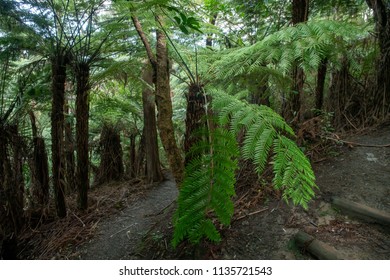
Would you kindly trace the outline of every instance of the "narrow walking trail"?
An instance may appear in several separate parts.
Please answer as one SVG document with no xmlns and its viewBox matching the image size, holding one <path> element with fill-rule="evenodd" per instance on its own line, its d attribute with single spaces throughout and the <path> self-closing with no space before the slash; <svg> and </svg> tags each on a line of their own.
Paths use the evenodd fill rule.
<svg viewBox="0 0 390 280">
<path fill-rule="evenodd" d="M 109 218 L 101 223 L 95 237 L 79 249 L 79 258 L 90 260 L 110 260 L 133 259 L 139 258 L 136 251 L 141 242 L 143 237 L 159 218 L 159 214 L 176 199 L 178 192 L 177 188 L 171 177 L 149 191 L 145 198 L 141 198 L 131 204 L 118 215 Z"/>
</svg>

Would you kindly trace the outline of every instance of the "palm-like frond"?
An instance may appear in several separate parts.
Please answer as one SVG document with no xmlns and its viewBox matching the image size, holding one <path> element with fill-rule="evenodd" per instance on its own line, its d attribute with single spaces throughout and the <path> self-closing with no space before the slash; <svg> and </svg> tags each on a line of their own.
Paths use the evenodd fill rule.
<svg viewBox="0 0 390 280">
<path fill-rule="evenodd" d="M 340 54 L 344 54 L 348 55 L 348 47 L 352 41 L 368 36 L 368 30 L 367 26 L 360 26 L 355 24 L 343 22 L 327 20 L 311 20 L 311 21 L 293 26 L 287 27 L 270 35 L 253 45 L 221 52 L 214 56 L 215 62 L 211 70 L 211 74 L 215 77 L 224 80 L 243 75 L 247 75 L 255 71 L 259 71 L 272 77 L 276 77 L 279 80 L 287 76 L 293 66 L 297 61 L 305 71 L 317 69 L 322 59 L 326 57 L 337 66 L 339 63 Z"/>
<path fill-rule="evenodd" d="M 174 217 L 175 223 L 175 231 L 173 241 L 175 246 L 185 238 L 188 237 L 192 242 L 197 243 L 201 238 L 206 237 L 213 241 L 220 241 L 220 236 L 211 219 L 211 212 L 215 215 L 222 224 L 229 225 L 234 208 L 231 198 L 235 193 L 234 189 L 235 179 L 235 171 L 237 168 L 238 147 L 234 135 L 230 132 L 221 128 L 217 128 L 208 135 L 208 139 L 200 142 L 191 149 L 190 152 L 194 158 L 186 168 L 186 175 L 181 188 L 178 200 L 178 208 Z M 206 147 L 209 153 L 204 153 Z"/>
<path fill-rule="evenodd" d="M 284 120 L 281 116 L 268 107 L 249 104 L 222 92 L 216 91 L 213 95 L 213 110 L 218 116 L 220 125 L 229 125 L 232 132 L 237 136 L 239 132 L 244 131 L 245 135 L 241 150 L 243 158 L 251 160 L 255 163 L 257 173 L 261 176 L 268 161 L 272 157 L 274 176 L 274 188 L 283 190 L 283 197 L 287 202 L 291 199 L 294 204 L 307 208 L 307 203 L 314 195 L 313 188 L 316 187 L 314 174 L 309 161 L 301 150 L 291 138 L 295 137 L 293 130 Z"/>
</svg>

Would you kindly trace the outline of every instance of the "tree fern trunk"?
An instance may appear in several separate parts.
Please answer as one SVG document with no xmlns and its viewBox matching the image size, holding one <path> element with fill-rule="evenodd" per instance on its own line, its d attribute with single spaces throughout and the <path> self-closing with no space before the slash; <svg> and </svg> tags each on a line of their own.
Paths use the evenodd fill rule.
<svg viewBox="0 0 390 280">
<path fill-rule="evenodd" d="M 37 129 L 36 120 L 33 111 L 29 111 L 33 135 L 33 156 L 32 161 L 30 165 L 32 176 L 32 188 L 33 204 L 42 209 L 44 207 L 48 204 L 49 200 L 49 177 L 48 158 L 46 150 L 45 143 L 43 138 L 38 136 Z"/>
<path fill-rule="evenodd" d="M 169 73 L 169 64 L 167 44 L 165 35 L 162 30 L 157 30 L 157 37 L 156 54 L 157 58 L 156 77 L 156 102 L 158 110 L 157 123 L 161 140 L 168 158 L 169 164 L 178 186 L 182 182 L 184 170 L 184 166 L 181 153 L 177 145 L 174 133 L 174 129 L 172 119 L 173 114 L 171 97 Z"/>
<path fill-rule="evenodd" d="M 74 153 L 75 149 L 73 132 L 73 127 L 72 122 L 70 118 L 68 118 L 65 122 L 65 148 L 66 170 L 67 193 L 72 193 L 76 191 L 75 168 L 75 157 Z M 70 102 L 66 100 L 65 109 L 68 116 L 70 115 L 70 108 L 68 102 Z"/>
<path fill-rule="evenodd" d="M 110 124 L 104 124 L 101 132 L 100 145 L 101 157 L 99 169 L 96 180 L 97 184 L 101 184 L 122 178 L 124 172 L 123 167 L 123 153 L 121 143 L 120 133 L 117 128 Z"/>
<path fill-rule="evenodd" d="M 90 87 L 89 86 L 89 65 L 81 62 L 76 65 L 76 80 L 77 84 L 76 95 L 76 131 L 77 153 L 77 176 L 76 176 L 78 191 L 78 207 L 83 210 L 87 209 L 88 205 L 89 174 L 88 142 L 89 128 L 88 130 L 89 112 L 89 103 L 88 96 Z"/>
<path fill-rule="evenodd" d="M 291 93 L 287 105 L 284 109 L 283 116 L 289 121 L 295 123 L 299 123 L 301 120 L 301 114 L 302 100 L 304 92 L 303 90 L 304 84 L 304 72 L 302 68 L 298 66 L 298 62 L 296 62 L 292 72 L 292 76 L 293 82 Z M 292 24 L 295 25 L 304 22 L 308 21 L 309 0 L 292 0 Z"/>
<path fill-rule="evenodd" d="M 369 7 L 373 9 L 376 23 L 376 30 L 380 51 L 380 55 L 377 67 L 377 82 L 375 91 L 371 100 L 371 105 L 374 109 L 373 112 L 376 117 L 384 118 L 390 110 L 390 4 L 388 0 L 366 0 Z"/>
<path fill-rule="evenodd" d="M 325 80 L 326 76 L 327 68 L 327 60 L 326 58 L 321 61 L 321 63 L 318 68 L 317 79 L 315 102 L 315 109 L 319 111 L 322 110 L 323 106 Z"/>
<path fill-rule="evenodd" d="M 200 140 L 199 133 L 199 129 L 206 126 L 205 119 L 206 113 L 204 108 L 205 102 L 205 97 L 203 93 L 203 89 L 201 85 L 195 84 L 190 84 L 189 89 L 187 96 L 187 100 L 186 121 L 185 119 L 186 128 L 184 145 L 184 149 L 186 154 L 185 159 L 185 166 L 193 159 L 188 153 L 191 147 Z"/>
<path fill-rule="evenodd" d="M 268 85 L 268 78 L 266 77 L 262 77 L 261 76 L 260 81 L 256 82 L 255 86 L 256 87 L 251 90 L 251 93 L 249 97 L 249 101 L 251 104 L 264 105 L 270 107 L 270 102 L 269 97 L 267 93 Z"/>
<path fill-rule="evenodd" d="M 64 174 L 65 162 L 63 158 L 63 153 L 64 149 L 63 145 L 64 139 L 64 98 L 65 90 L 66 68 L 66 56 L 59 54 L 52 59 L 52 92 L 53 96 L 52 101 L 51 126 L 52 148 L 52 163 L 53 183 L 56 206 L 57 214 L 60 217 L 66 217 L 66 207 L 64 193 L 65 187 Z"/>
<path fill-rule="evenodd" d="M 155 97 L 152 89 L 146 86 L 145 85 L 142 94 L 143 109 L 144 123 L 145 143 L 146 163 L 146 175 L 148 183 L 161 181 L 163 178 L 162 172 L 160 166 L 160 162 L 158 146 L 157 135 L 157 130 L 155 110 Z M 151 65 L 147 63 L 144 68 L 142 78 L 151 88 L 153 85 L 153 70 Z"/>
<path fill-rule="evenodd" d="M 20 164 L 20 155 L 18 155 L 20 147 L 18 147 L 20 143 L 14 142 L 18 136 L 16 126 L 6 126 L 0 123 L 0 250 L 0 259 L 16 259 L 17 253 L 17 236 L 23 224 L 23 193 L 22 189 L 23 185 L 20 184 L 20 170 L 16 170 Z"/>
</svg>

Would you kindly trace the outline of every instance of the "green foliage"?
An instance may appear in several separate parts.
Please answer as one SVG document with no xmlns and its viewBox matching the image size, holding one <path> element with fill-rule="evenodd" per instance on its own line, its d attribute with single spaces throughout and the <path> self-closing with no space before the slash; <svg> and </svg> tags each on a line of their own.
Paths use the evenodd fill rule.
<svg viewBox="0 0 390 280">
<path fill-rule="evenodd" d="M 175 214 L 175 231 L 173 241 L 174 246 L 181 242 L 184 238 L 188 237 L 191 242 L 198 243 L 202 237 L 206 237 L 213 241 L 220 241 L 221 237 L 214 225 L 211 218 L 215 215 L 220 222 L 225 225 L 229 224 L 234 210 L 234 206 L 231 197 L 234 196 L 235 172 L 237 165 L 238 148 L 234 135 L 230 132 L 222 128 L 218 128 L 208 134 L 209 137 L 196 145 L 189 151 L 194 158 L 186 168 L 185 173 L 185 178 L 181 188 L 178 200 L 178 208 Z M 209 152 L 204 153 L 205 149 Z"/>
<path fill-rule="evenodd" d="M 246 103 L 221 92 L 216 92 L 213 96 L 214 100 L 213 105 L 213 110 L 218 114 L 220 125 L 229 125 L 231 130 L 237 135 L 243 131 L 245 133 L 241 151 L 243 158 L 254 161 L 256 168 L 256 172 L 261 176 L 270 158 L 273 165 L 274 178 L 273 182 L 274 188 L 283 190 L 283 197 L 286 202 L 292 200 L 293 204 L 307 208 L 307 204 L 314 195 L 313 188 L 316 187 L 314 174 L 309 161 L 298 146 L 291 139 L 295 137 L 293 129 L 287 124 L 283 118 L 267 106 L 260 106 Z"/>
<path fill-rule="evenodd" d="M 267 74 L 277 80 L 281 80 L 290 73 L 292 67 L 297 61 L 306 72 L 316 70 L 322 59 L 326 57 L 332 63 L 336 66 L 340 65 L 341 57 L 349 55 L 351 42 L 368 36 L 367 26 L 363 26 L 355 24 L 343 22 L 327 20 L 313 20 L 308 22 L 285 28 L 266 37 L 262 40 L 251 46 L 224 51 L 219 53 L 215 63 L 212 68 L 213 75 L 220 79 L 227 79 L 256 72 Z"/>
<path fill-rule="evenodd" d="M 234 194 L 235 176 L 234 172 L 237 168 L 237 158 L 239 154 L 238 144 L 236 140 L 239 134 L 244 132 L 244 139 L 241 149 L 241 157 L 251 160 L 256 164 L 256 171 L 261 176 L 270 158 L 273 166 L 274 177 L 273 182 L 275 189 L 283 190 L 283 197 L 285 201 L 307 208 L 307 203 L 314 195 L 315 177 L 308 160 L 300 149 L 291 138 L 295 136 L 291 127 L 287 125 L 283 118 L 271 109 L 265 106 L 259 106 L 246 103 L 219 91 L 213 91 L 213 111 L 217 116 L 216 124 L 218 128 L 213 131 L 202 141 L 193 147 L 190 152 L 193 159 L 186 168 L 186 175 L 180 191 L 178 202 L 178 209 L 174 217 L 175 229 L 173 243 L 174 247 L 187 236 L 192 243 L 198 243 L 202 237 L 206 237 L 213 241 L 220 241 L 220 236 L 212 222 L 210 214 L 215 214 L 218 220 L 224 225 L 229 225 L 234 209 L 231 199 Z M 228 126 L 229 130 L 221 129 Z"/>
</svg>

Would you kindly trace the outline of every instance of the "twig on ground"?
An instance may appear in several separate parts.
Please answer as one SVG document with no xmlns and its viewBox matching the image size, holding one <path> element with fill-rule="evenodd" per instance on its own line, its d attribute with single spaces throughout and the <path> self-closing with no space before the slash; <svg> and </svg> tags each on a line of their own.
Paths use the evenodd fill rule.
<svg viewBox="0 0 390 280">
<path fill-rule="evenodd" d="M 235 219 L 237 221 L 247 217 L 250 216 L 260 213 L 261 213 L 269 209 L 268 207 L 261 209 L 250 213 L 239 217 Z"/>
</svg>

